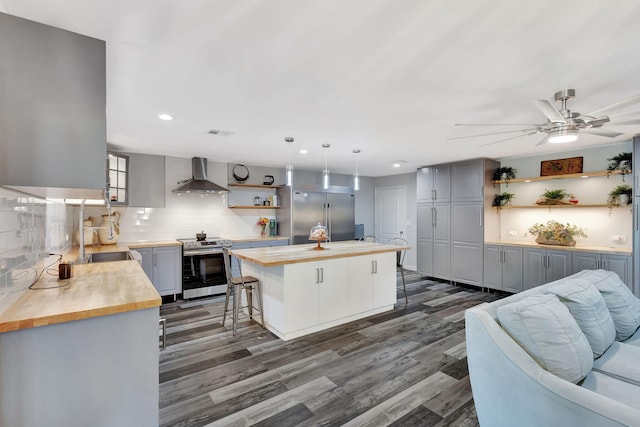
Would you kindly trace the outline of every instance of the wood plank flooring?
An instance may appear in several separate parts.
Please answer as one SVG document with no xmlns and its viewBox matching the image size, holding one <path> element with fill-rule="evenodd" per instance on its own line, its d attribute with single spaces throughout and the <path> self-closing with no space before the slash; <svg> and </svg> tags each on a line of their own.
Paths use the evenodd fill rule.
<svg viewBox="0 0 640 427">
<path fill-rule="evenodd" d="M 394 310 L 304 337 L 284 342 L 243 316 L 236 337 L 232 335 L 230 318 L 221 326 L 224 297 L 164 304 L 161 308 L 161 316 L 167 319 L 167 349 L 160 353 L 160 421 L 163 426 L 478 426 L 468 376 L 464 338 L 464 310 L 474 305 L 499 299 L 501 295 L 424 279 L 414 273 L 406 271 L 408 302 L 405 306 L 400 282 L 397 305 Z"/>
</svg>

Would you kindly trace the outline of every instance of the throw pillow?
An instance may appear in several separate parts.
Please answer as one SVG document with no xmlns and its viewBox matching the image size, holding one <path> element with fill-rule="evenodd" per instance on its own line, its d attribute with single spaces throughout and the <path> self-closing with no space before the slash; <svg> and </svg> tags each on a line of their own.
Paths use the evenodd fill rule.
<svg viewBox="0 0 640 427">
<path fill-rule="evenodd" d="M 579 279 L 567 279 L 558 284 L 547 288 L 544 292 L 553 294 L 559 297 L 561 302 L 565 304 L 577 322 L 589 342 L 595 358 L 600 357 L 616 339 L 616 329 L 608 309 L 602 296 L 595 286 L 590 282 Z"/>
<path fill-rule="evenodd" d="M 640 326 L 640 300 L 636 298 L 628 287 L 619 277 L 615 272 L 603 270 L 596 270 L 592 271 L 584 270 L 578 274 L 580 278 L 588 281 L 594 284 L 603 297 L 615 325 L 616 331 L 618 341 L 624 341 L 633 335 Z"/>
<path fill-rule="evenodd" d="M 593 364 L 593 355 L 588 341 L 575 320 L 565 305 L 561 303 L 555 295 L 549 294 L 537 294 L 498 308 L 498 319 L 501 325 L 522 348 L 544 369 L 572 383 L 578 383 L 591 371 Z"/>
</svg>

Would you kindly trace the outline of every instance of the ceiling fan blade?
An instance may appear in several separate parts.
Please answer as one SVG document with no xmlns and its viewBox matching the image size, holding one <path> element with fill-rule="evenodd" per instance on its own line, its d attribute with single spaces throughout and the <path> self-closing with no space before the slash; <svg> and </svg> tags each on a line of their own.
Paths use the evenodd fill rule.
<svg viewBox="0 0 640 427">
<path fill-rule="evenodd" d="M 540 141 L 535 145 L 537 147 L 542 145 L 548 142 L 548 135 L 546 136 Z"/>
<path fill-rule="evenodd" d="M 522 135 L 518 135 L 513 137 L 511 137 L 504 139 L 484 144 L 481 144 L 480 147 L 482 147 L 499 143 L 505 142 L 513 139 L 520 138 L 520 137 L 532 135 L 538 133 L 538 131 L 536 130 Z"/>
<path fill-rule="evenodd" d="M 626 99 L 604 107 L 594 111 L 586 115 L 596 117 L 602 115 L 604 115 L 610 111 L 619 109 L 635 104 L 640 103 L 640 94 L 638 94 Z"/>
<path fill-rule="evenodd" d="M 553 123 L 560 123 L 567 124 L 566 120 L 558 110 L 556 110 L 554 106 L 547 100 L 542 99 L 538 99 L 533 101 L 534 105 L 536 105 L 545 116 Z"/>
<path fill-rule="evenodd" d="M 580 133 L 585 133 L 614 138 L 618 136 L 623 135 L 623 133 L 616 132 L 603 130 L 599 129 L 585 129 L 580 131 L 582 132 Z"/>
<path fill-rule="evenodd" d="M 632 119 L 636 119 L 640 118 L 640 111 L 636 111 L 632 112 L 619 114 L 609 116 L 609 120 L 611 123 L 615 123 Z"/>
<path fill-rule="evenodd" d="M 635 125 L 640 124 L 640 118 L 635 118 L 637 119 L 632 119 L 620 121 L 616 121 L 615 123 L 612 123 L 612 126 L 627 125 Z"/>
<path fill-rule="evenodd" d="M 454 126 L 535 126 L 539 126 L 539 125 L 529 123 L 525 124 L 521 124 L 509 123 L 510 124 L 502 123 L 455 123 Z M 540 125 L 540 126 L 544 126 L 545 125 Z"/>
<path fill-rule="evenodd" d="M 481 134 L 477 134 L 457 137 L 447 138 L 447 140 L 454 140 L 465 139 L 484 136 L 489 136 L 503 134 L 521 132 L 525 132 L 523 133 L 529 132 L 535 130 L 537 130 L 537 128 L 530 128 L 528 129 L 524 129 L 505 131 L 489 133 Z"/>
</svg>

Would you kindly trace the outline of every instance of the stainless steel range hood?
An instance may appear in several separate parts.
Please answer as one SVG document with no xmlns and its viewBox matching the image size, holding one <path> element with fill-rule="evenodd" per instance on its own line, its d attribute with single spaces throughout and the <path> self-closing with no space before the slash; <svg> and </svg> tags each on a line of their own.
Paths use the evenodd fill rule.
<svg viewBox="0 0 640 427">
<path fill-rule="evenodd" d="M 208 180 L 207 177 L 207 158 L 193 157 L 192 160 L 192 178 L 178 188 L 172 191 L 173 193 L 180 194 L 221 194 L 229 192 L 229 190 Z"/>
</svg>

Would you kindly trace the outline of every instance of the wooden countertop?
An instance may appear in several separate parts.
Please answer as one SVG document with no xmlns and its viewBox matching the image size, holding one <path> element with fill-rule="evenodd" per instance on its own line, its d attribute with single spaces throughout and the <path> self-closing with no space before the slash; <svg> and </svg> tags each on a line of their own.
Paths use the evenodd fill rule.
<svg viewBox="0 0 640 427">
<path fill-rule="evenodd" d="M 277 236 L 273 237 L 269 236 L 267 237 L 253 236 L 237 236 L 233 237 L 224 237 L 222 238 L 230 240 L 233 242 L 241 242 L 258 241 L 281 240 L 288 240 L 289 238 L 285 236 Z"/>
<path fill-rule="evenodd" d="M 161 298 L 138 263 L 134 261 L 117 261 L 100 263 L 74 265 L 73 277 L 67 281 L 58 282 L 57 277 L 44 273 L 40 279 L 34 286 L 35 290 L 25 289 L 17 299 L 0 314 L 0 332 L 5 332 L 113 314 L 159 306 L 161 305 Z M 119 245 L 106 245 L 113 250 Z M 57 287 L 68 282 L 67 287 Z"/>
<path fill-rule="evenodd" d="M 366 255 L 389 252 L 395 252 L 402 249 L 406 250 L 410 247 L 406 247 L 370 242 L 348 241 L 341 242 L 322 243 L 323 250 L 318 250 L 314 249 L 318 244 L 307 244 L 273 247 L 231 250 L 230 253 L 242 259 L 264 266 L 275 266 L 289 264 L 309 262 L 347 257 Z"/>
<path fill-rule="evenodd" d="M 182 246 L 182 242 L 175 240 L 163 240 L 159 241 L 144 241 L 126 242 L 120 244 L 128 247 L 132 249 L 139 248 L 155 247 L 176 246 Z M 110 245 L 105 245 L 108 246 Z"/>
<path fill-rule="evenodd" d="M 542 245 L 532 241 L 531 242 L 503 241 L 497 241 L 485 241 L 485 244 L 500 245 L 512 246 L 529 247 L 541 249 L 547 249 L 571 251 L 586 252 L 597 252 L 613 254 L 625 255 L 629 256 L 632 255 L 632 248 L 616 247 L 594 246 L 582 245 L 578 242 L 576 246 L 545 245 Z"/>
</svg>

